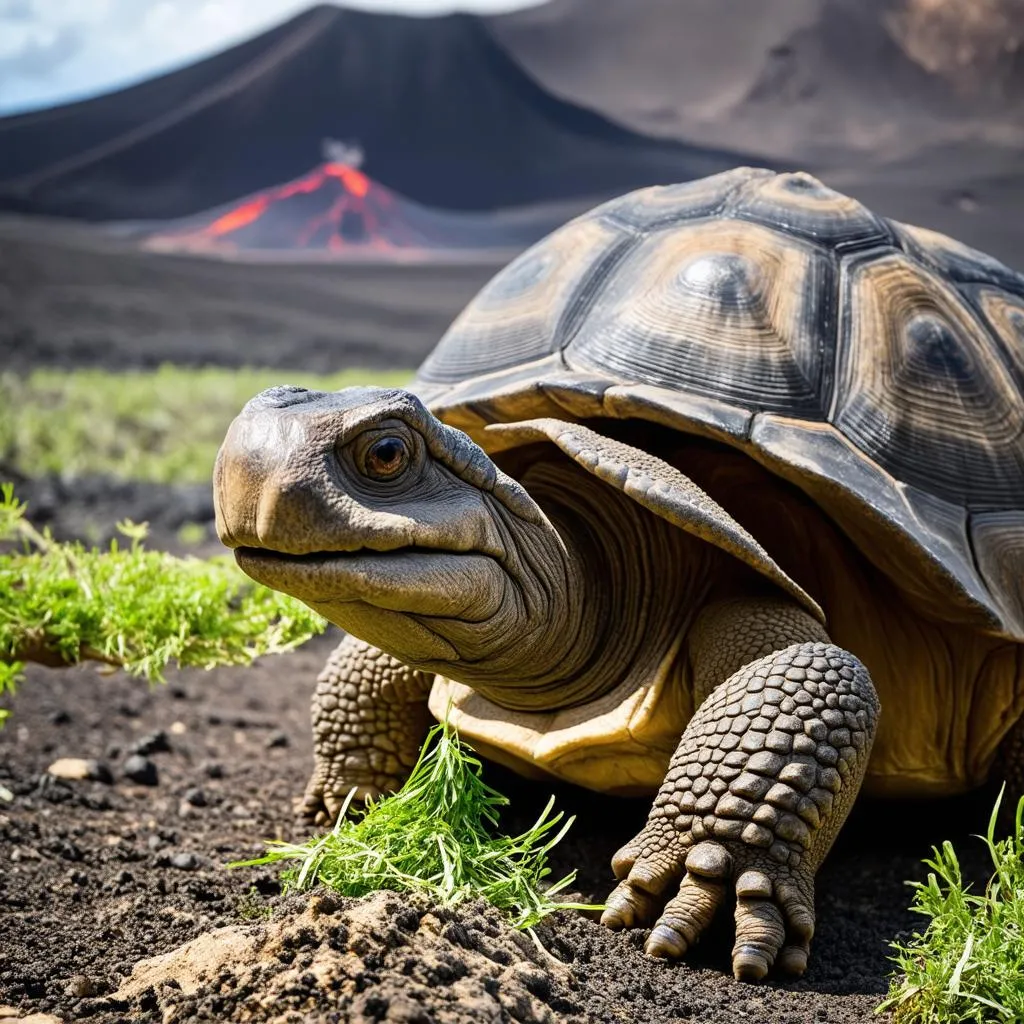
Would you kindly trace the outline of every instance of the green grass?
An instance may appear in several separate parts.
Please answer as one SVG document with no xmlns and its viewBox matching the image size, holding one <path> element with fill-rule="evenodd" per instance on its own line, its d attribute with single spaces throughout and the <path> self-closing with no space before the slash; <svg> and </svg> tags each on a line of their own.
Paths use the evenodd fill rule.
<svg viewBox="0 0 1024 1024">
<path fill-rule="evenodd" d="M 14 549 L 0 554 L 0 695 L 14 690 L 26 660 L 56 665 L 90 659 L 104 662 L 151 681 L 159 680 L 169 664 L 204 667 L 248 663 L 258 656 L 291 650 L 325 628 L 324 620 L 297 600 L 253 583 L 238 570 L 229 555 L 206 561 L 142 549 L 145 527 L 125 522 L 118 526 L 130 542 L 126 548 L 113 541 L 108 550 L 87 549 L 79 543 L 58 543 L 29 524 L 10 484 L 0 485 L 0 541 L 15 542 Z M 0 725 L 9 713 L 0 708 Z"/>
<path fill-rule="evenodd" d="M 915 890 L 913 910 L 929 919 L 927 927 L 904 944 L 893 943 L 900 974 L 892 983 L 889 995 L 879 1010 L 891 1010 L 898 1024 L 952 1024 L 956 1022 L 1024 1022 L 1024 797 L 1017 805 L 1013 835 L 998 841 L 994 838 L 1002 792 L 994 808 L 985 841 L 993 863 L 993 873 L 983 893 L 975 895 L 964 882 L 956 853 L 948 840 L 924 863 L 931 869 L 925 882 L 912 884 Z"/>
<path fill-rule="evenodd" d="M 210 481 L 215 454 L 232 419 L 249 399 L 268 386 L 291 383 L 326 391 L 356 384 L 400 385 L 411 380 L 411 371 L 350 370 L 327 377 L 282 370 L 190 369 L 166 365 L 155 371 L 117 373 L 87 370 L 73 372 L 38 370 L 25 377 L 0 373 L 0 462 L 29 477 L 51 472 L 72 475 L 102 474 L 161 483 L 201 483 Z"/>
<path fill-rule="evenodd" d="M 333 830 L 299 845 L 273 841 L 266 856 L 229 866 L 253 866 L 285 861 L 296 863 L 282 875 L 288 887 L 303 890 L 320 883 L 344 895 L 359 896 L 382 889 L 423 894 L 447 907 L 469 899 L 482 898 L 506 913 L 515 927 L 527 929 L 557 909 L 598 909 L 579 904 L 557 902 L 553 897 L 574 880 L 575 871 L 546 887 L 543 883 L 549 873 L 547 854 L 563 837 L 575 819 L 570 818 L 552 835 L 563 813 L 552 814 L 554 797 L 530 830 L 517 837 L 495 836 L 499 810 L 509 800 L 484 782 L 481 763 L 444 722 L 432 728 L 409 779 L 398 792 L 368 804 L 364 813 L 350 818 L 351 792 Z"/>
</svg>

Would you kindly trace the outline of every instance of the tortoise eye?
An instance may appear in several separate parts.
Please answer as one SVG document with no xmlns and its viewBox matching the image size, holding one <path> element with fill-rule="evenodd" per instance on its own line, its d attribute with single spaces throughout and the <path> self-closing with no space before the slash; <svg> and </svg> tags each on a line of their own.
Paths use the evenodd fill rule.
<svg viewBox="0 0 1024 1024">
<path fill-rule="evenodd" d="M 364 465 L 368 476 L 378 479 L 390 479 L 404 471 L 409 462 L 409 450 L 405 441 L 401 437 L 387 436 L 375 441 L 366 452 Z"/>
</svg>

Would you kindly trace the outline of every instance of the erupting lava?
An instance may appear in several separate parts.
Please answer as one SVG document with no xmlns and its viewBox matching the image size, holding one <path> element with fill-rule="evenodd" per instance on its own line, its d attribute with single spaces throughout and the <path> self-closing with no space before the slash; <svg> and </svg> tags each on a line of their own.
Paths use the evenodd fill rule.
<svg viewBox="0 0 1024 1024">
<path fill-rule="evenodd" d="M 540 211 L 535 215 L 510 215 L 501 211 L 472 213 L 428 208 L 387 189 L 347 162 L 327 161 L 298 179 L 252 194 L 231 205 L 162 224 L 145 237 L 143 246 L 157 251 L 214 254 L 225 257 L 291 252 L 328 257 L 379 260 L 434 259 L 440 254 L 463 259 L 467 253 L 520 251 L 559 224 L 563 215 Z"/>
<path fill-rule="evenodd" d="M 221 212 L 198 217 L 152 236 L 149 243 L 156 248 L 204 250 L 270 249 L 343 251 L 348 249 L 386 251 L 430 245 L 432 240 L 417 229 L 409 211 L 416 208 L 350 165 L 326 162 L 301 178 L 256 194 Z"/>
</svg>

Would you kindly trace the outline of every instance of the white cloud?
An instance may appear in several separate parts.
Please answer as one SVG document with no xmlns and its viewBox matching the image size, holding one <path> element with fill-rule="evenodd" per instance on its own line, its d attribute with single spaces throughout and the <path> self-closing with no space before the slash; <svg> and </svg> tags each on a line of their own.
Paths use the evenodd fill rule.
<svg viewBox="0 0 1024 1024">
<path fill-rule="evenodd" d="M 210 54 L 266 29 L 311 6 L 311 0 L 0 0 L 0 114 L 47 105 L 108 90 Z M 525 6 L 539 0 L 349 0 L 347 6 L 381 12 L 420 14 L 442 13 L 456 9 L 490 13 Z"/>
</svg>

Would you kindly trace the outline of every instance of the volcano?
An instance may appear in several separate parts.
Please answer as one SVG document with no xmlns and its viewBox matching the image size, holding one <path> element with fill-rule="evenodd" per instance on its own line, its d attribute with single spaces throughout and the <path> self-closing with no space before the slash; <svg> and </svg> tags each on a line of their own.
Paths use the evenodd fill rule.
<svg viewBox="0 0 1024 1024">
<path fill-rule="evenodd" d="M 182 220 L 163 223 L 144 237 L 144 247 L 159 251 L 230 255 L 261 252 L 307 252 L 360 258 L 404 256 L 427 252 L 518 250 L 536 240 L 566 218 L 564 208 L 534 209 L 532 216 L 464 213 L 429 209 L 387 189 L 350 164 L 329 161 L 288 183 L 258 192 L 235 203 Z"/>
<path fill-rule="evenodd" d="M 493 38 L 485 20 L 465 14 L 428 18 L 375 14 L 320 5 L 247 42 L 191 66 L 114 93 L 53 109 L 0 119 L 0 209 L 96 220 L 147 220 L 185 217 L 300 178 L 339 145 L 358 148 L 365 156 L 361 169 L 384 187 L 428 208 L 479 211 L 585 196 L 596 198 L 652 183 L 691 179 L 751 160 L 735 153 L 645 137 L 573 102 L 556 98 L 525 72 Z"/>
</svg>

